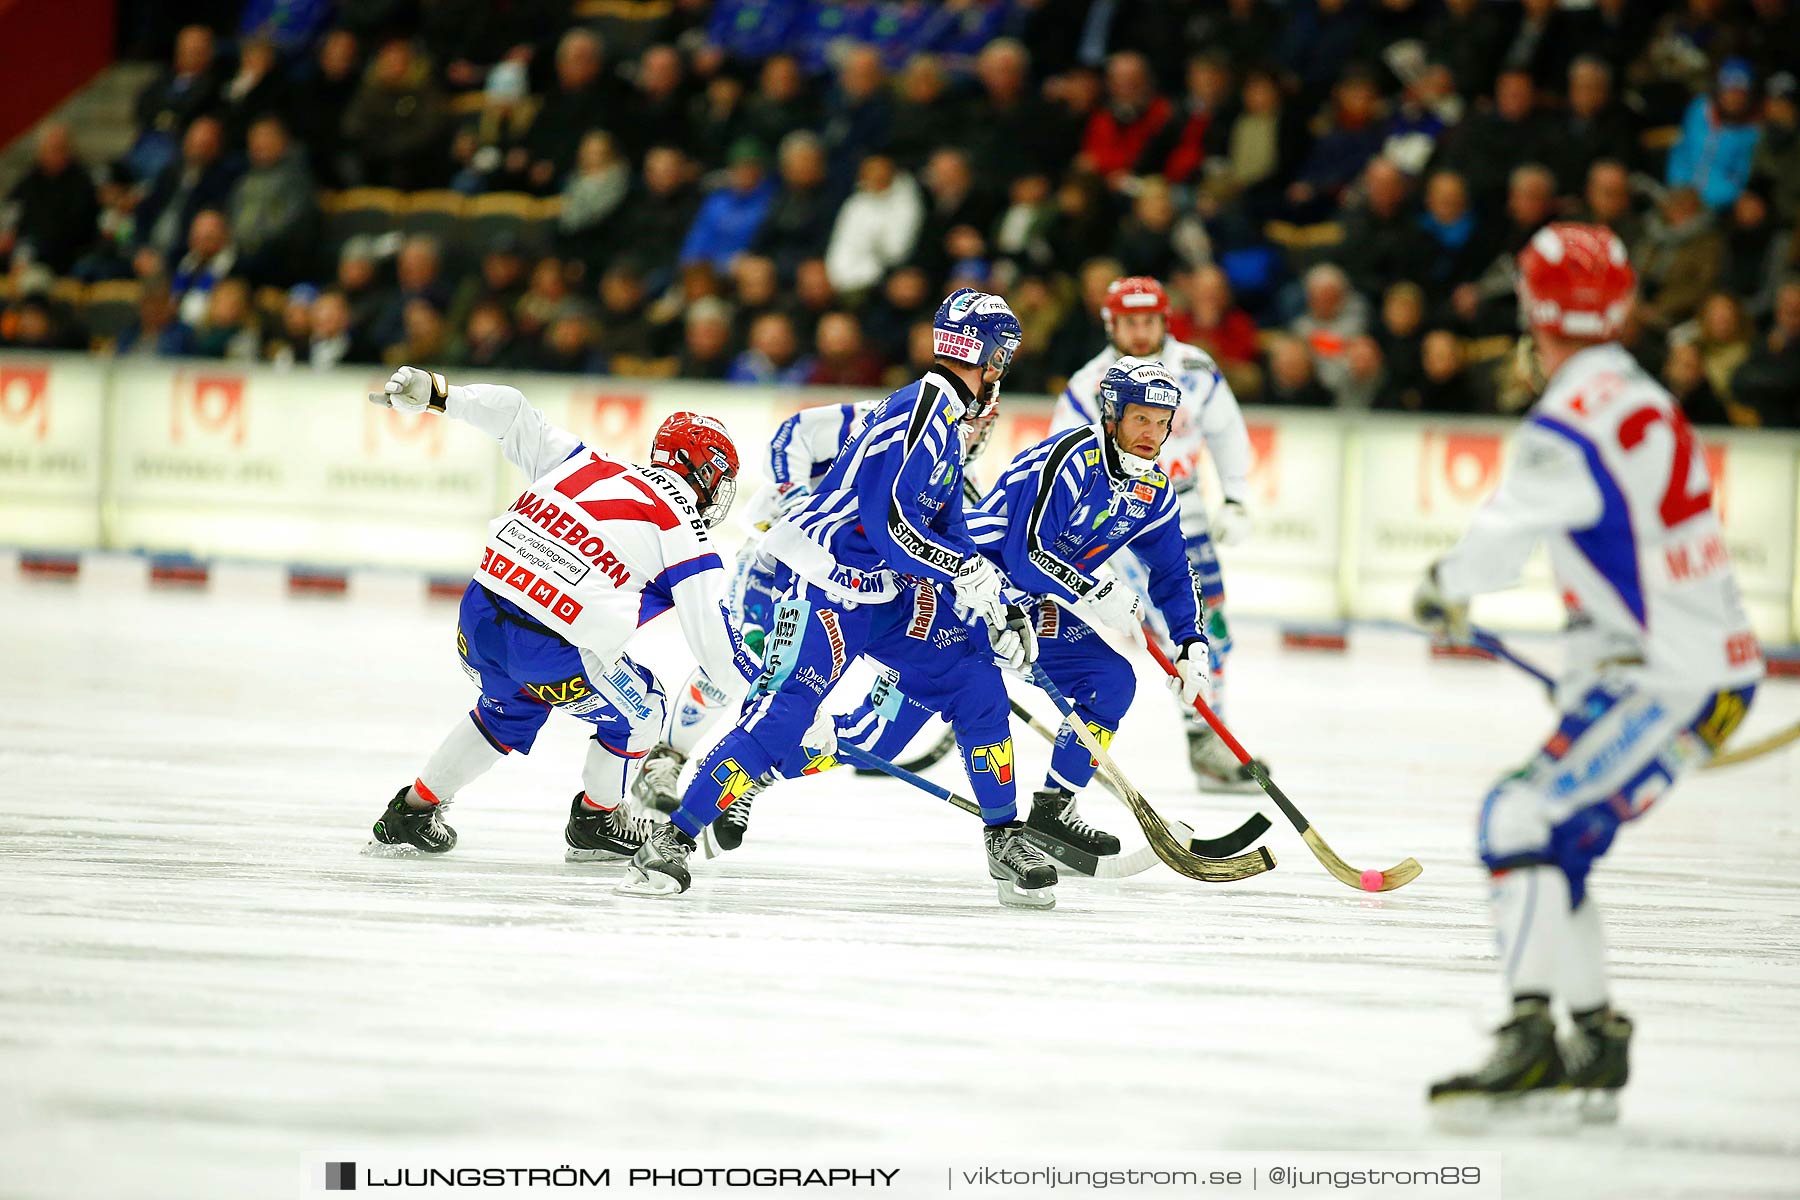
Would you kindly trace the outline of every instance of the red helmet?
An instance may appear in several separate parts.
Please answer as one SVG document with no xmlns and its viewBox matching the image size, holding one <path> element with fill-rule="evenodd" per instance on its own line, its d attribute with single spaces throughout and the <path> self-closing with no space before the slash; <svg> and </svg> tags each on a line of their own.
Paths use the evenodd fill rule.
<svg viewBox="0 0 1800 1200">
<path fill-rule="evenodd" d="M 1582 340 L 1607 340 L 1616 336 L 1629 312 L 1635 288 L 1635 276 L 1622 241 L 1610 229 L 1600 225 L 1555 222 L 1539 230 L 1518 257 L 1520 305 L 1531 330 Z"/>
<path fill-rule="evenodd" d="M 1166 324 L 1170 309 L 1167 293 L 1159 281 L 1149 276 L 1131 276 L 1114 280 L 1108 287 L 1100 313 L 1107 333 L 1110 339 L 1115 316 L 1136 312 L 1154 312 L 1162 316 Z"/>
<path fill-rule="evenodd" d="M 717 526 L 728 512 L 735 497 L 739 459 L 734 443 L 722 423 L 713 418 L 690 412 L 676 412 L 663 422 L 654 435 L 651 451 L 651 465 L 666 469 L 683 478 L 694 491 L 701 516 L 709 527 Z"/>
</svg>

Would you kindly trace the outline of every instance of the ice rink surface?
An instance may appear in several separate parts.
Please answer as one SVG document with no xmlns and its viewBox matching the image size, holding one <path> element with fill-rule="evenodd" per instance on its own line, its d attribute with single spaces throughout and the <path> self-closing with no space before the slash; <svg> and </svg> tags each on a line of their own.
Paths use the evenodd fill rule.
<svg viewBox="0 0 1800 1200">
<path fill-rule="evenodd" d="M 0 1196 L 293 1196 L 302 1158 L 351 1146 L 500 1143 L 565 1154 L 648 1148 L 883 1154 L 897 1161 L 965 1154 L 1108 1163 L 1216 1150 L 1503 1150 L 1507 1197 L 1800 1196 L 1800 748 L 1693 778 L 1623 837 L 1595 877 L 1615 963 L 1615 1000 L 1638 1020 L 1633 1080 L 1619 1127 L 1565 1138 L 1450 1139 L 1430 1132 L 1421 1096 L 1429 1079 L 1475 1062 L 1500 1003 L 1471 831 L 1480 795 L 1546 736 L 1549 712 L 1532 684 L 1500 665 L 1431 661 L 1415 636 L 1357 632 L 1349 655 L 1283 653 L 1272 628 L 1245 622 L 1233 667 L 1232 724 L 1342 855 L 1360 868 L 1418 856 L 1426 874 L 1401 892 L 1367 897 L 1330 880 L 1271 808 L 1277 871 L 1242 884 L 1205 887 L 1161 870 L 1108 885 L 1064 877 L 1053 913 L 1000 909 L 971 818 L 898 785 L 836 773 L 769 792 L 741 852 L 697 867 L 694 891 L 671 902 L 615 897 L 618 867 L 562 863 L 561 827 L 578 779 L 582 726 L 557 716 L 529 760 L 515 757 L 464 793 L 450 814 L 462 840 L 447 860 L 361 858 L 370 822 L 473 698 L 453 652 L 454 605 L 144 592 L 6 581 L 0 597 Z M 1132 715 L 1114 749 L 1153 800 L 1207 834 L 1233 828 L 1261 798 L 1194 795 L 1173 710 L 1159 693 Z M 1800 685 L 1766 684 L 1742 737 L 1800 720 Z M 1123 807 L 1096 795 L 1084 814 L 1142 846 Z M 1023 790 L 1041 778 L 1045 748 L 1018 730 Z"/>
</svg>

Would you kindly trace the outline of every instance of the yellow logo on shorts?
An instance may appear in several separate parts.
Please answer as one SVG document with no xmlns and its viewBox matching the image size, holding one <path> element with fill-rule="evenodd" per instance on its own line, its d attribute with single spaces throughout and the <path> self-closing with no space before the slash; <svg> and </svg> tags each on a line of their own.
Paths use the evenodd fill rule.
<svg viewBox="0 0 1800 1200">
<path fill-rule="evenodd" d="M 1712 710 L 1697 724 L 1697 732 L 1710 750 L 1716 753 L 1742 721 L 1747 712 L 1747 705 L 1741 696 L 1731 691 L 1721 691 L 1715 695 Z"/>
<path fill-rule="evenodd" d="M 971 752 L 971 762 L 973 770 L 990 772 L 1003 785 L 1012 783 L 1014 750 L 1012 739 L 1008 738 L 1003 743 L 975 747 Z"/>
<path fill-rule="evenodd" d="M 744 796 L 755 786 L 755 782 L 734 759 L 728 758 L 719 764 L 710 775 L 722 788 L 716 805 L 722 811 Z"/>
<path fill-rule="evenodd" d="M 811 755 L 800 773 L 804 775 L 813 775 L 828 771 L 840 765 L 839 760 L 833 755 L 826 754 L 824 755 Z"/>
<path fill-rule="evenodd" d="M 540 684 L 527 683 L 523 685 L 526 690 L 543 704 L 554 707 L 573 703 L 593 694 L 585 676 L 577 675 L 566 680 Z"/>
<path fill-rule="evenodd" d="M 1098 742 L 1102 749 L 1108 750 L 1115 735 L 1115 731 L 1103 727 L 1091 721 L 1086 723 L 1089 730 Z M 1090 757 L 1090 765 L 1097 768 L 1099 764 L 1098 758 Z"/>
</svg>

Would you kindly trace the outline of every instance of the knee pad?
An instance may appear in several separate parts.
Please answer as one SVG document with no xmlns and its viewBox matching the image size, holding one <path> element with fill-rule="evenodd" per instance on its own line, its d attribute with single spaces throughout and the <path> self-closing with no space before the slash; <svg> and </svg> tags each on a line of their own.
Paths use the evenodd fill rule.
<svg viewBox="0 0 1800 1200">
<path fill-rule="evenodd" d="M 1620 811 L 1611 801 L 1603 801 L 1583 808 L 1556 825 L 1551 832 L 1551 849 L 1554 859 L 1568 878 L 1572 905 L 1579 906 L 1585 895 L 1585 880 L 1594 862 L 1608 850 L 1622 822 Z"/>
<path fill-rule="evenodd" d="M 551 711 L 549 707 L 518 700 L 508 703 L 484 693 L 470 716 L 491 745 L 502 754 L 517 752 L 528 754 L 534 745 L 536 736 L 546 722 Z"/>
<path fill-rule="evenodd" d="M 613 751 L 634 756 L 649 750 L 660 741 L 667 722 L 667 699 L 659 682 L 650 670 L 622 655 L 609 671 L 589 672 L 598 702 L 589 713 L 578 712 L 575 708 L 567 709 L 591 721 L 596 726 L 596 738 Z"/>
<path fill-rule="evenodd" d="M 1137 682 L 1135 674 L 1121 659 L 1116 668 L 1109 670 L 1099 679 L 1092 701 L 1082 705 L 1089 724 L 1104 727 L 1108 738 L 1121 724 L 1133 701 Z"/>
<path fill-rule="evenodd" d="M 1491 872 L 1554 862 L 1551 844 L 1551 825 L 1545 810 L 1544 797 L 1522 779 L 1514 776 L 1503 780 L 1488 793 L 1482 808 L 1479 824 L 1479 850 L 1481 859 Z"/>
</svg>

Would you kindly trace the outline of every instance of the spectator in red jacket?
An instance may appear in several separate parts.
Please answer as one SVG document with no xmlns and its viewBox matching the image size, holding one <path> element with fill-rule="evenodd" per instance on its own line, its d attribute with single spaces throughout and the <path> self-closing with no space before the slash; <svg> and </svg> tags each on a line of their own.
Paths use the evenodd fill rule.
<svg viewBox="0 0 1800 1200">
<path fill-rule="evenodd" d="M 1093 171 L 1114 184 L 1134 167 L 1148 142 L 1169 121 L 1173 110 L 1168 100 L 1156 94 L 1154 77 L 1144 56 L 1131 50 L 1114 54 L 1106 64 L 1106 104 L 1089 118 L 1082 143 L 1082 156 Z"/>
<path fill-rule="evenodd" d="M 1257 325 L 1247 312 L 1236 305 L 1226 273 L 1218 266 L 1208 264 L 1176 278 L 1177 288 L 1187 298 L 1187 308 L 1171 314 L 1168 331 L 1175 339 L 1203 348 L 1225 368 L 1253 364 L 1258 356 Z"/>
<path fill-rule="evenodd" d="M 806 381 L 811 384 L 853 387 L 873 387 L 881 381 L 883 366 L 881 360 L 865 349 L 859 324 L 855 316 L 846 312 L 830 312 L 819 320 L 816 336 L 816 358 Z"/>
<path fill-rule="evenodd" d="M 1195 55 L 1187 64 L 1187 91 L 1181 107 L 1148 144 L 1136 167 L 1139 174 L 1160 173 L 1170 185 L 1195 181 L 1208 155 L 1223 150 L 1228 140 L 1228 131 L 1217 118 L 1227 109 L 1232 98 L 1233 77 L 1230 62 L 1218 54 Z"/>
</svg>

